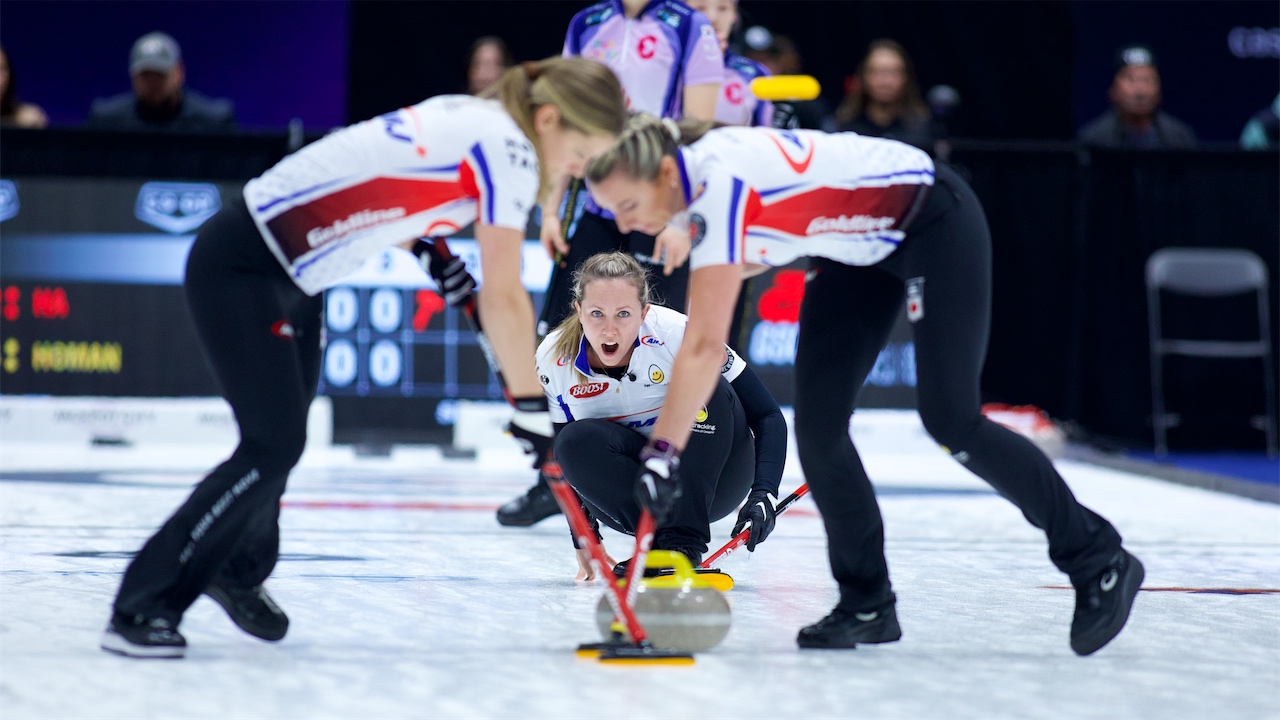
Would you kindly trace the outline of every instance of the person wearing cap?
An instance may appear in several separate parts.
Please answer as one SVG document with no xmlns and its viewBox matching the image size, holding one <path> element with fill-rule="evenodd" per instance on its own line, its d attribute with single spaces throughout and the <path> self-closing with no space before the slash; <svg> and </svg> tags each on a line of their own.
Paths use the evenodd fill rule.
<svg viewBox="0 0 1280 720">
<path fill-rule="evenodd" d="M 1153 54 L 1147 47 L 1131 46 L 1122 49 L 1117 55 L 1117 69 L 1108 95 L 1113 108 L 1079 130 L 1078 139 L 1088 145 L 1110 148 L 1123 148 L 1171 149 L 1195 147 L 1196 137 L 1189 126 L 1159 109 L 1161 98 L 1161 81 Z"/>
<path fill-rule="evenodd" d="M 134 92 L 94 100 L 86 125 L 92 129 L 115 130 L 233 131 L 237 129 L 232 101 L 221 98 L 210 98 L 184 87 L 185 71 L 178 42 L 164 32 L 151 32 L 139 38 L 131 49 L 129 67 Z"/>
</svg>

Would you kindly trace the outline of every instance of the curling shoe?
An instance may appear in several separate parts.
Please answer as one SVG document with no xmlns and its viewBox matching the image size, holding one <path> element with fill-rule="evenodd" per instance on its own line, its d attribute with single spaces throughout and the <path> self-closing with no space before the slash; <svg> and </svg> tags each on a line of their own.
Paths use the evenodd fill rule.
<svg viewBox="0 0 1280 720">
<path fill-rule="evenodd" d="M 1070 635 L 1070 643 L 1073 651 L 1082 656 L 1092 654 L 1104 646 L 1119 633 L 1127 621 L 1133 602 L 1145 575 L 1143 566 L 1137 558 L 1122 549 L 1112 559 L 1108 566 L 1099 574 L 1076 586 L 1076 602 Z"/>
<path fill-rule="evenodd" d="M 280 640 L 285 636 L 289 625 L 288 617 L 272 599 L 262 584 L 251 588 L 243 589 L 212 582 L 206 588 L 204 592 L 221 606 L 236 625 L 249 634 L 266 641 L 273 642 Z"/>
<path fill-rule="evenodd" d="M 100 642 L 101 649 L 120 655 L 137 658 L 166 658 L 175 659 L 184 657 L 187 644 L 185 639 L 168 620 L 161 618 L 150 618 L 140 615 L 131 616 L 115 612 Z"/>
<path fill-rule="evenodd" d="M 561 510 L 548 484 L 540 478 L 538 483 L 529 489 L 525 494 L 510 501 L 499 508 L 496 514 L 498 523 L 504 526 L 525 527 L 531 526 L 549 517 L 559 514 Z"/>
<path fill-rule="evenodd" d="M 818 622 L 800 630 L 797 639 L 798 647 L 813 649 L 853 649 L 860 643 L 873 644 L 895 642 L 901 638 L 901 630 L 896 616 L 895 601 L 891 601 L 877 608 L 866 611 L 853 611 L 837 606 L 830 614 Z"/>
</svg>

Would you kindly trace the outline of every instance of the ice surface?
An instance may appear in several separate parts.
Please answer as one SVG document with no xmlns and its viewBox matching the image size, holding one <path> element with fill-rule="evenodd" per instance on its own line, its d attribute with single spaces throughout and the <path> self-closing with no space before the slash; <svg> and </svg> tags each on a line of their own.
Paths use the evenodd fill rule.
<svg viewBox="0 0 1280 720">
<path fill-rule="evenodd" d="M 500 528 L 491 510 L 524 489 L 534 477 L 515 454 L 484 453 L 478 461 L 447 460 L 431 449 L 399 449 L 388 459 L 362 459 L 341 448 L 310 450 L 291 480 L 282 515 L 283 557 L 268 585 L 293 622 L 279 644 L 262 643 L 236 629 L 212 601 L 201 598 L 180 627 L 191 645 L 184 661 L 137 661 L 105 654 L 96 647 L 128 554 L 136 550 L 226 448 L 79 448 L 0 445 L 0 717 L 697 717 L 770 718 L 885 717 L 1280 717 L 1280 595 L 1143 592 L 1125 632 L 1092 658 L 1076 658 L 1066 642 L 1074 595 L 1047 558 L 1043 537 L 1015 509 L 927 442 L 880 441 L 875 422 L 857 435 L 886 517 L 887 548 L 905 638 L 899 643 L 844 651 L 797 651 L 795 631 L 823 616 L 836 600 L 821 525 L 808 499 L 779 520 L 776 533 L 753 555 L 735 553 L 724 566 L 737 579 L 729 638 L 690 667 L 609 667 L 574 657 L 575 645 L 599 638 L 592 616 L 602 588 L 574 583 L 575 562 L 561 518 L 527 529 Z M 1147 568 L 1146 587 L 1280 589 L 1280 510 L 1277 506 L 1063 461 L 1059 466 L 1081 500 L 1113 521 Z M 628 539 L 610 533 L 607 546 L 619 559 L 629 553 Z M 792 460 L 782 487 L 787 492 L 803 480 Z M 726 540 L 731 519 L 715 525 L 716 543 Z"/>
</svg>

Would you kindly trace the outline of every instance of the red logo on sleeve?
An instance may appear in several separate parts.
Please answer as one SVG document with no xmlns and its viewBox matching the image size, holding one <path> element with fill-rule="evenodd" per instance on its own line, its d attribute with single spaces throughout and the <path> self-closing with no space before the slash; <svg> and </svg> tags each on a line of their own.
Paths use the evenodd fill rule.
<svg viewBox="0 0 1280 720">
<path fill-rule="evenodd" d="M 732 82 L 725 85 L 724 92 L 725 97 L 732 105 L 740 105 L 743 101 L 743 87 L 741 83 L 736 82 Z"/>
</svg>

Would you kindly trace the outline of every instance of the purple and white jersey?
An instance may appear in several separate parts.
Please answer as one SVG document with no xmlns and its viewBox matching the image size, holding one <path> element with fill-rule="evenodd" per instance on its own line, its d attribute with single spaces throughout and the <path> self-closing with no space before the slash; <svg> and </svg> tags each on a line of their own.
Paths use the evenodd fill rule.
<svg viewBox="0 0 1280 720">
<path fill-rule="evenodd" d="M 627 18 L 621 0 L 606 0 L 579 11 L 570 22 L 563 49 L 563 56 L 578 56 L 599 61 L 612 69 L 618 77 L 626 95 L 629 109 L 675 119 L 682 117 L 683 88 L 687 86 L 722 82 L 724 72 L 723 59 L 714 29 L 704 15 L 675 0 L 653 0 L 634 18 Z"/>
<path fill-rule="evenodd" d="M 679 119 L 683 114 L 683 89 L 688 86 L 722 82 L 724 75 L 723 58 L 715 31 L 706 16 L 675 0 L 653 0 L 634 18 L 627 18 L 621 0 L 605 0 L 580 11 L 570 22 L 562 53 L 566 57 L 579 56 L 601 62 L 614 71 L 623 88 L 628 108 L 666 118 Z M 612 220 L 613 215 L 602 210 L 589 195 L 583 210 Z"/>
<path fill-rule="evenodd" d="M 741 56 L 728 52 L 724 55 L 724 73 L 714 118 L 716 122 L 727 125 L 758 126 L 770 126 L 773 115 L 773 103 L 755 98 L 749 86 L 754 78 L 767 76 L 771 74 L 763 65 Z"/>
</svg>

